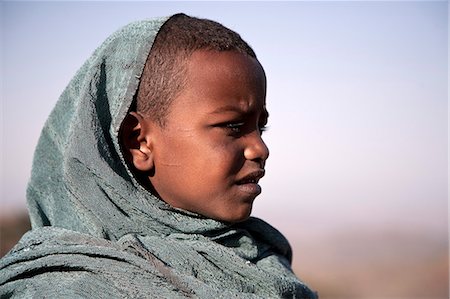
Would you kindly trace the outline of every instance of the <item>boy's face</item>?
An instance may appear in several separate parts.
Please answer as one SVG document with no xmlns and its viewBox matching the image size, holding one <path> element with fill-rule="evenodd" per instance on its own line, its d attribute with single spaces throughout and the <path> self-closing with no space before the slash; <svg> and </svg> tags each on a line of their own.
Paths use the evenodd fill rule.
<svg viewBox="0 0 450 299">
<path fill-rule="evenodd" d="M 262 130 L 267 122 L 268 115 L 265 104 L 266 86 L 265 74 L 258 61 L 245 55 L 232 51 L 222 52 L 201 50 L 194 52 L 188 61 L 188 80 L 186 86 L 172 103 L 166 121 L 166 125 L 162 128 L 152 122 L 147 123 L 152 133 L 152 154 L 154 169 L 154 174 L 149 178 L 153 186 L 161 198 L 172 206 L 200 214 L 210 218 L 227 222 L 238 222 L 249 218 L 255 197 L 260 194 L 261 189 L 257 182 L 264 174 L 264 166 L 269 154 L 267 147 L 261 138 Z"/>
</svg>

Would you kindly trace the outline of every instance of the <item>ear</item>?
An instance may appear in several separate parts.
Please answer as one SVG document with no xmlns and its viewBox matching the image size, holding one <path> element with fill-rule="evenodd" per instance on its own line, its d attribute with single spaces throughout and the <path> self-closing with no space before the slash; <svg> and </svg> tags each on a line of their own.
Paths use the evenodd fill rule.
<svg viewBox="0 0 450 299">
<path fill-rule="evenodd" d="M 145 172 L 152 170 L 154 166 L 153 153 L 152 154 L 153 145 L 148 122 L 139 112 L 130 112 L 125 118 L 122 124 L 120 138 L 124 154 L 126 160 L 138 170 Z"/>
</svg>

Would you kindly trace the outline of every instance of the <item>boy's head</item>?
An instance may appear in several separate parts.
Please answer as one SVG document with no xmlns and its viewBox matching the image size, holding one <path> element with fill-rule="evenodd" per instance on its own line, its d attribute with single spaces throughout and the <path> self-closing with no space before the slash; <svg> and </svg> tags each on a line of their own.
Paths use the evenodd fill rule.
<svg viewBox="0 0 450 299">
<path fill-rule="evenodd" d="M 235 32 L 214 21 L 196 18 L 181 14 L 175 14 L 161 28 L 156 37 L 144 68 L 137 96 L 136 107 L 137 111 L 163 126 L 165 124 L 166 118 L 171 102 L 184 87 L 187 81 L 187 65 L 188 59 L 196 50 L 235 51 L 245 54 L 256 59 L 256 55 L 249 45 Z"/>
<path fill-rule="evenodd" d="M 125 156 L 141 181 L 162 199 L 174 207 L 197 213 L 213 219 L 229 222 L 244 221 L 250 214 L 254 198 L 261 192 L 258 181 L 264 174 L 264 165 L 269 153 L 261 135 L 268 118 L 265 102 L 266 82 L 264 71 L 251 48 L 234 32 L 215 22 L 193 18 L 183 15 L 175 15 L 166 22 L 158 34 L 146 63 L 137 95 L 136 110 L 128 115 L 122 126 L 121 138 Z"/>
</svg>

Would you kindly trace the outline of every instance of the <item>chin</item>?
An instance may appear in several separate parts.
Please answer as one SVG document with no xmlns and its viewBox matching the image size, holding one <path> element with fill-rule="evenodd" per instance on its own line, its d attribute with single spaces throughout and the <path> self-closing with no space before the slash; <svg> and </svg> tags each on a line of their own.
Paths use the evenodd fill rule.
<svg viewBox="0 0 450 299">
<path fill-rule="evenodd" d="M 220 220 L 224 222 L 233 223 L 231 224 L 242 222 L 246 220 L 250 217 L 252 209 L 251 207 L 249 208 L 245 208 L 243 209 L 238 213 L 237 214 L 235 210 L 234 213 L 221 217 L 217 220 Z"/>
</svg>

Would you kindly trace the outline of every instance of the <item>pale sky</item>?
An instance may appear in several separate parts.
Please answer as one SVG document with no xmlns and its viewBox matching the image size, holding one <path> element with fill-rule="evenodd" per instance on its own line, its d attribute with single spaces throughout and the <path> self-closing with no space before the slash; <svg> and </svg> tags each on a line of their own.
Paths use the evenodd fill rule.
<svg viewBox="0 0 450 299">
<path fill-rule="evenodd" d="M 254 214 L 282 229 L 315 230 L 354 229 L 367 226 L 377 227 L 390 226 L 414 230 L 445 232 L 447 227 L 448 163 L 448 101 L 448 10 L 446 1 L 428 2 L 138 2 L 1 2 L 1 98 L 2 210 L 8 206 L 24 207 L 26 183 L 29 177 L 33 152 L 42 126 L 61 92 L 80 66 L 108 35 L 131 21 L 183 12 L 191 15 L 213 19 L 238 32 L 254 49 L 265 69 L 268 79 L 269 131 L 264 135 L 272 154 L 267 163 L 267 175 L 262 181 L 263 193 L 255 202 Z"/>
</svg>

